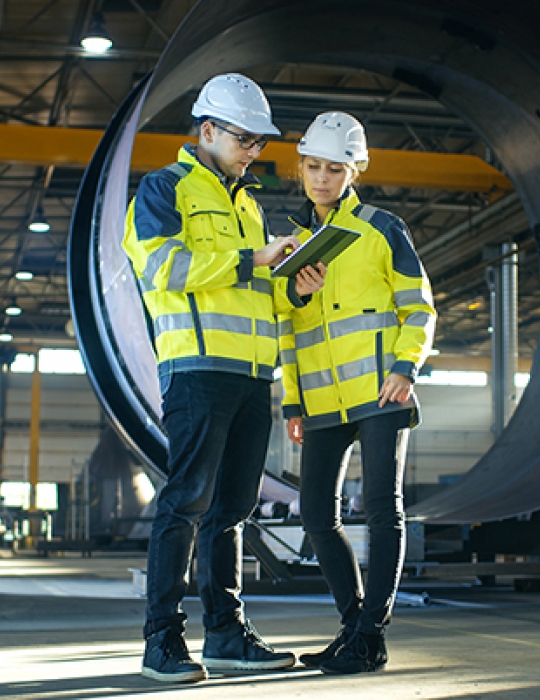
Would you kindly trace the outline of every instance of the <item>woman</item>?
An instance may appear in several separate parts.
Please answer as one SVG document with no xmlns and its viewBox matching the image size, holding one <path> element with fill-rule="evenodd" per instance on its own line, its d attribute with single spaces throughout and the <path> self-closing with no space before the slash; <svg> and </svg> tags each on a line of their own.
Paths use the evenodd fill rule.
<svg viewBox="0 0 540 700">
<path fill-rule="evenodd" d="M 300 506 L 303 523 L 341 615 L 342 628 L 333 642 L 321 652 L 301 655 L 300 661 L 328 673 L 355 673 L 380 669 L 387 661 L 384 631 L 390 619 L 403 562 L 404 543 L 403 474 L 408 430 L 419 423 L 418 406 L 412 385 L 431 348 L 436 318 L 429 281 L 414 249 L 406 225 L 393 214 L 361 203 L 352 183 L 368 166 L 368 154 L 363 126 L 349 114 L 335 112 L 318 115 L 299 143 L 300 173 L 308 200 L 293 220 L 299 228 L 294 232 L 304 243 L 321 225 L 330 223 L 360 232 L 360 238 L 329 264 L 324 287 L 313 295 L 313 302 L 280 318 L 280 345 L 284 390 L 283 411 L 290 439 L 302 445 Z M 361 450 L 364 506 L 370 535 L 369 578 L 364 592 L 357 560 L 343 530 L 340 515 L 341 490 L 352 443 L 359 438 Z"/>
</svg>

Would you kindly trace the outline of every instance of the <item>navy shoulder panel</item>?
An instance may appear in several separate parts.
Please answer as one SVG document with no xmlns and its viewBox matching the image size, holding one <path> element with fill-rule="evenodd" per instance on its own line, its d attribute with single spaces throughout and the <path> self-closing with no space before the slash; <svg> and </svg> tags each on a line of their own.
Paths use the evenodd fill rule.
<svg viewBox="0 0 540 700">
<path fill-rule="evenodd" d="M 166 177 L 172 176 L 172 180 L 176 186 L 178 181 L 186 176 L 192 171 L 194 166 L 192 164 L 176 162 L 164 168 L 160 171 L 156 171 L 159 173 L 163 173 Z"/>
<path fill-rule="evenodd" d="M 422 277 L 423 273 L 421 265 L 413 245 L 409 230 L 405 224 L 400 218 L 389 212 L 369 205 L 359 205 L 352 212 L 356 217 L 367 222 L 384 236 L 392 251 L 394 269 L 401 274 L 411 277 Z"/>
<path fill-rule="evenodd" d="M 147 174 L 141 181 L 135 199 L 134 219 L 138 240 L 149 240 L 156 237 L 170 237 L 179 233 L 182 229 L 182 215 L 176 208 L 176 184 L 191 171 L 192 166 L 186 164 L 176 163 L 163 169 Z"/>
</svg>

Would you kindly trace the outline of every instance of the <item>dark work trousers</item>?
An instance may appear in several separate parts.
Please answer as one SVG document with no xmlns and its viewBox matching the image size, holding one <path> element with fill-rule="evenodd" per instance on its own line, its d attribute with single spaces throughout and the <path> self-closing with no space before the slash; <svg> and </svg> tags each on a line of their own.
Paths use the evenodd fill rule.
<svg viewBox="0 0 540 700">
<path fill-rule="evenodd" d="M 336 601 L 343 625 L 357 625 L 361 631 L 371 634 L 380 633 L 389 622 L 402 569 L 405 543 L 403 499 L 403 478 L 410 410 L 385 413 L 356 422 L 325 429 L 305 431 L 301 462 L 301 484 L 300 507 L 304 527 L 311 541 L 323 574 Z M 356 438 L 360 440 L 362 472 L 363 498 L 370 539 L 367 584 L 364 590 L 357 560 L 344 531 L 341 518 L 341 493 L 348 462 L 348 449 Z"/>
<path fill-rule="evenodd" d="M 189 581 L 190 564 L 197 532 L 197 582 L 204 610 L 203 623 L 208 630 L 244 617 L 240 597 L 242 574 L 242 523 L 250 516 L 258 501 L 271 424 L 270 382 L 230 373 L 208 371 L 175 374 L 163 402 L 163 420 L 169 439 L 169 478 L 160 494 L 149 547 L 147 571 L 147 609 L 144 637 L 169 625 L 178 625 L 182 630 L 185 616 L 180 607 Z"/>
</svg>

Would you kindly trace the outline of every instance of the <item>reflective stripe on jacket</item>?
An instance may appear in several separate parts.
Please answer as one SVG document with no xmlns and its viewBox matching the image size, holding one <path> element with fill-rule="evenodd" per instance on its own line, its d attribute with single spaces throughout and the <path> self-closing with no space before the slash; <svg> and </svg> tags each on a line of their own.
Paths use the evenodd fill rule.
<svg viewBox="0 0 540 700">
<path fill-rule="evenodd" d="M 266 244 L 265 223 L 257 202 L 246 192 L 246 185 L 259 183 L 249 172 L 228 190 L 222 178 L 198 160 L 191 144 L 180 149 L 178 162 L 144 177 L 127 213 L 123 247 L 131 261 L 141 289 L 143 300 L 151 320 L 162 393 L 166 391 L 173 373 L 194 370 L 226 371 L 271 380 L 277 353 L 277 333 L 275 311 L 293 308 L 286 295 L 287 282 L 283 279 L 273 285 L 268 267 L 253 268 L 253 252 Z"/>
<path fill-rule="evenodd" d="M 431 348 L 434 332 L 436 315 L 429 281 L 414 249 L 408 229 L 399 218 L 388 212 L 361 203 L 355 191 L 350 188 L 337 209 L 331 212 L 325 221 L 360 232 L 361 237 L 329 264 L 324 286 L 304 309 L 295 309 L 279 318 L 280 357 L 283 370 L 283 412 L 285 418 L 303 416 L 305 429 L 327 427 L 354 421 L 380 412 L 411 408 L 411 427 L 419 421 L 415 395 L 406 403 L 387 403 L 382 409 L 378 407 L 379 392 L 385 377 L 391 372 L 402 374 L 414 381 Z M 308 201 L 294 221 L 300 228 L 294 232 L 303 243 L 311 234 L 312 203 Z"/>
</svg>

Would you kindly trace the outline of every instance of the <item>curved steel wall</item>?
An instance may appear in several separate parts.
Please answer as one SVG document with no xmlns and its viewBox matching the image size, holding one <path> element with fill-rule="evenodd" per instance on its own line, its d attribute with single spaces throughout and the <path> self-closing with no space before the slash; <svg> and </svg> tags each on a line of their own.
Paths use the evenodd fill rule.
<svg viewBox="0 0 540 700">
<path fill-rule="evenodd" d="M 146 337 L 138 293 L 120 246 L 122 235 L 131 148 L 136 131 L 178 97 L 216 73 L 232 70 L 249 72 L 250 66 L 280 61 L 326 64 L 363 68 L 400 79 L 432 94 L 476 130 L 502 161 L 535 231 L 540 229 L 540 55 L 536 36 L 540 13 L 535 4 L 518 0 L 505 5 L 486 0 L 453 1 L 372 1 L 262 0 L 255 6 L 248 1 L 200 0 L 168 44 L 153 75 L 133 92 L 112 121 L 84 177 L 72 223 L 69 252 L 70 299 L 78 337 L 92 383 L 108 415 L 132 448 L 157 472 L 164 474 L 166 439 L 159 424 L 159 394 L 153 369 L 155 360 Z M 540 437 L 532 424 L 540 396 L 540 377 L 533 376 L 515 415 L 499 441 L 458 484 L 415 508 L 413 516 L 440 522 L 470 522 L 508 517 L 540 508 Z"/>
</svg>

